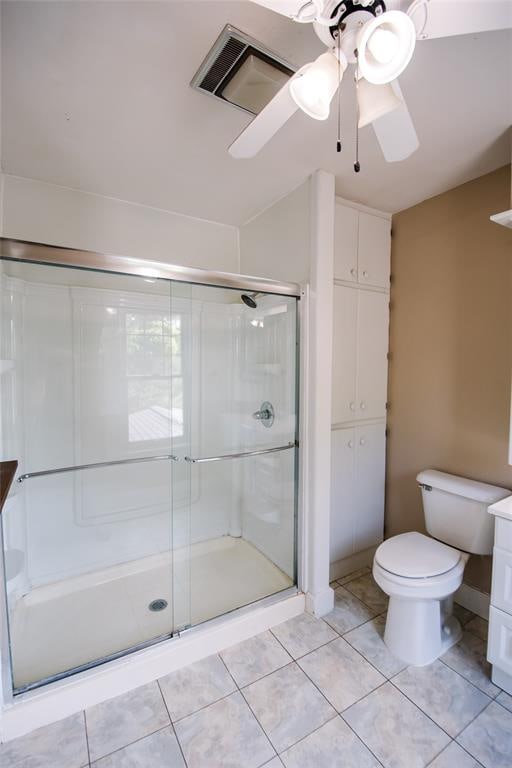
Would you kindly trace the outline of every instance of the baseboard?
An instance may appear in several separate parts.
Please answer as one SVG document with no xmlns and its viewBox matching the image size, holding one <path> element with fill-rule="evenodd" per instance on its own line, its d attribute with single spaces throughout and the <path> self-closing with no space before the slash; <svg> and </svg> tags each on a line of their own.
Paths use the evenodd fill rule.
<svg viewBox="0 0 512 768">
<path fill-rule="evenodd" d="M 489 617 L 490 595 L 479 590 L 467 584 L 463 583 L 454 596 L 454 601 L 463 607 L 471 611 L 487 621 Z"/>
<path fill-rule="evenodd" d="M 306 593 L 305 600 L 305 606 L 306 612 L 313 614 L 315 617 L 320 618 L 326 615 L 332 611 L 334 607 L 334 590 L 330 587 L 328 587 L 318 594 Z"/>
<path fill-rule="evenodd" d="M 358 553 L 334 562 L 330 566 L 330 581 L 332 581 L 343 577 L 365 566 L 372 566 L 374 555 L 378 545 L 376 545 Z"/>
</svg>

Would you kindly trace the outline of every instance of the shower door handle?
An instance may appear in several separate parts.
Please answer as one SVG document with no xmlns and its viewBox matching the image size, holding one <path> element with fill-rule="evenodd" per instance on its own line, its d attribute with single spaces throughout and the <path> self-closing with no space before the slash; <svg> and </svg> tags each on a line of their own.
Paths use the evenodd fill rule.
<svg viewBox="0 0 512 768">
<path fill-rule="evenodd" d="M 254 412 L 253 412 L 252 416 L 255 420 L 259 420 L 264 426 L 268 428 L 272 426 L 274 422 L 275 418 L 275 412 L 272 404 L 268 401 L 264 401 L 260 407 L 260 409 Z"/>
</svg>

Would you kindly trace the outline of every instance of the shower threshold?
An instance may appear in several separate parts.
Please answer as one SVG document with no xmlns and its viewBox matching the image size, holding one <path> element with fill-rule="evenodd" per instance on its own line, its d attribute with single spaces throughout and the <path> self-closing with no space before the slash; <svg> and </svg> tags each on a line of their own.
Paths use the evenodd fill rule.
<svg viewBox="0 0 512 768">
<path fill-rule="evenodd" d="M 169 637 L 175 629 L 174 622 L 179 621 L 193 626 L 293 586 L 293 580 L 250 543 L 243 539 L 225 536 L 192 545 L 188 551 L 188 566 L 185 573 L 181 566 L 175 572 L 176 580 L 173 589 L 171 553 L 166 553 L 143 558 L 36 588 L 19 599 L 14 606 L 11 623 L 11 647 L 14 687 L 19 692 L 68 671 L 106 660 L 159 638 Z M 168 603 L 162 610 L 155 611 L 148 608 L 156 600 Z"/>
</svg>

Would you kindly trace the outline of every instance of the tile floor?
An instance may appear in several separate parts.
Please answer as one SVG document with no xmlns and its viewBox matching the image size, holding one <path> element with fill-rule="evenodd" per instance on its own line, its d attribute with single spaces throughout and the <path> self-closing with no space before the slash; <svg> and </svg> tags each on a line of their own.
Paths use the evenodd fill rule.
<svg viewBox="0 0 512 768">
<path fill-rule="evenodd" d="M 375 584 L 368 568 L 334 583 L 336 602 L 334 611 L 322 621 L 304 614 L 249 640 L 138 689 L 0 746 L 1 768 L 221 768 L 482 768 L 512 768 L 512 698 L 491 683 L 485 655 L 486 623 L 458 605 L 455 610 L 465 628 L 462 640 L 439 660 L 425 668 L 407 667 L 389 654 L 382 640 L 387 599 Z"/>
</svg>

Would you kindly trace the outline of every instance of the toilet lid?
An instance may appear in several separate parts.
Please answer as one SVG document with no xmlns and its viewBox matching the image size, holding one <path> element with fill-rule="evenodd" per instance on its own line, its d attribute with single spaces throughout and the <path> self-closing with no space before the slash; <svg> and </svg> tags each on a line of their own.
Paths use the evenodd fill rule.
<svg viewBox="0 0 512 768">
<path fill-rule="evenodd" d="M 417 532 L 411 532 L 395 536 L 382 543 L 378 548 L 375 554 L 375 558 L 378 564 L 386 570 L 397 575 L 412 578 L 422 578 L 431 577 L 442 574 L 452 569 L 458 562 L 460 558 L 460 552 L 438 541 Z"/>
</svg>

